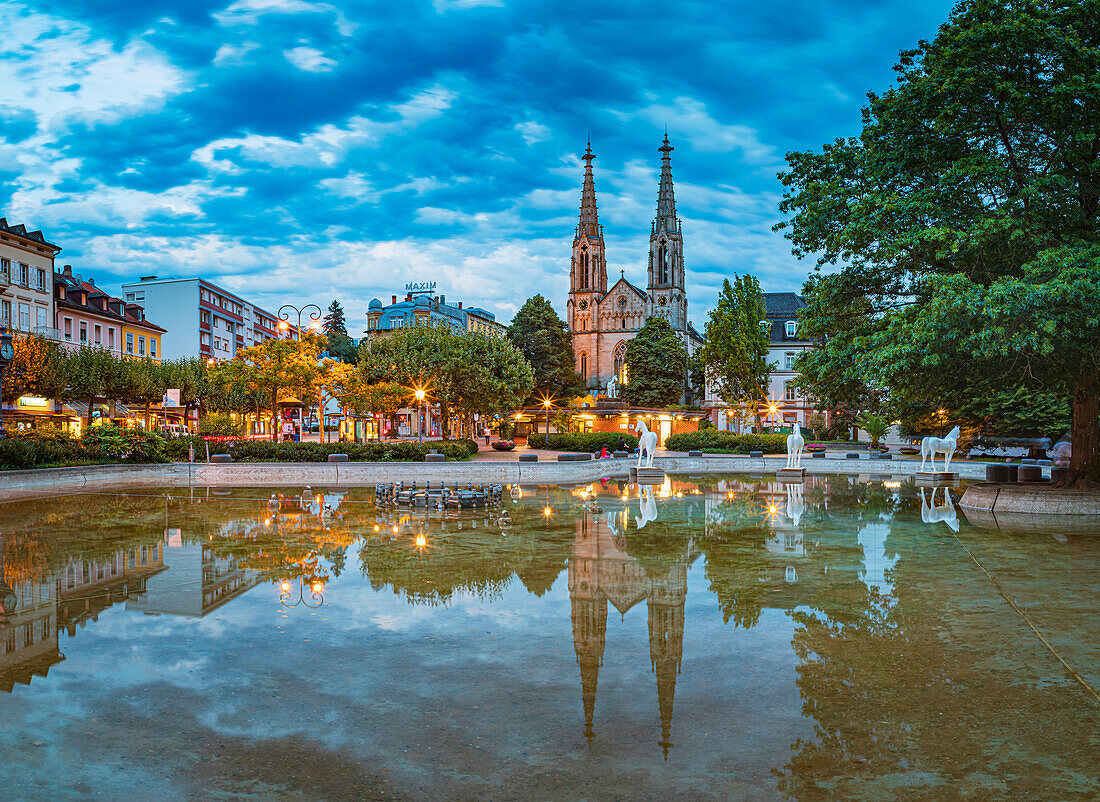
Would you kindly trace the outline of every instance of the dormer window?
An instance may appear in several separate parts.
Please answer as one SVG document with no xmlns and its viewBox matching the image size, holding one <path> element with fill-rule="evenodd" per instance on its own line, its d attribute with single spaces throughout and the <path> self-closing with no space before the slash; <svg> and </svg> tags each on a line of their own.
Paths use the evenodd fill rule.
<svg viewBox="0 0 1100 802">
<path fill-rule="evenodd" d="M 791 321 L 787 321 L 785 325 L 786 331 L 786 336 L 790 338 L 795 338 L 797 330 L 797 325 L 796 321 Z"/>
<path fill-rule="evenodd" d="M 770 332 L 771 325 L 769 321 L 765 319 L 760 321 L 759 325 L 762 331 L 766 333 Z"/>
</svg>

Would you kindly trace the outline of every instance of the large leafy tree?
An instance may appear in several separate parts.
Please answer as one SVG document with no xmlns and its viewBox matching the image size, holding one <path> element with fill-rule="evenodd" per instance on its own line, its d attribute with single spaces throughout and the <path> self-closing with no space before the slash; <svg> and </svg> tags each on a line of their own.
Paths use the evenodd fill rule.
<svg viewBox="0 0 1100 802">
<path fill-rule="evenodd" d="M 650 317 L 636 336 L 628 342 L 625 359 L 629 381 L 621 388 L 621 397 L 632 406 L 653 407 L 662 407 L 677 403 L 684 393 L 688 359 L 686 347 L 665 318 Z"/>
<path fill-rule="evenodd" d="M 515 315 L 507 331 L 508 338 L 515 347 L 520 350 L 533 370 L 534 383 L 528 403 L 533 404 L 540 402 L 543 395 L 553 398 L 565 399 L 584 392 L 584 383 L 581 376 L 576 372 L 571 335 L 566 324 L 555 311 L 549 300 L 539 294 L 529 298 Z"/>
<path fill-rule="evenodd" d="M 107 397 L 109 391 L 117 386 L 117 372 L 116 365 L 120 361 L 106 350 L 87 347 L 83 347 L 77 350 L 68 352 L 65 357 L 63 367 L 66 383 L 60 394 L 62 401 L 79 401 L 87 403 L 88 407 L 85 426 L 90 426 L 93 418 L 93 412 L 96 399 Z"/>
<path fill-rule="evenodd" d="M 710 313 L 705 332 L 706 345 L 700 351 L 706 374 L 720 399 L 731 406 L 747 406 L 754 410 L 768 399 L 767 387 L 772 366 L 767 360 L 770 330 L 760 324 L 767 319 L 765 301 L 756 278 L 750 275 L 735 276 L 733 282 L 725 279 L 715 309 Z"/>
<path fill-rule="evenodd" d="M 787 189 L 780 208 L 791 217 L 783 224 L 798 256 L 817 254 L 819 267 L 840 262 L 840 271 L 817 276 L 807 284 L 801 327 L 820 347 L 802 363 L 812 392 L 822 397 L 828 385 L 870 386 L 885 391 L 891 405 L 913 418 L 942 406 L 953 416 L 966 398 L 1017 387 L 1062 393 L 1072 404 L 1073 458 L 1068 483 L 1088 483 L 1098 478 L 1098 408 L 1100 389 L 1096 359 L 1096 293 L 1100 160 L 1096 121 L 1100 116 L 1100 0 L 1063 3 L 1052 0 L 969 0 L 959 4 L 934 39 L 900 55 L 897 86 L 880 95 L 870 94 L 860 137 L 827 144 L 820 152 L 788 153 L 789 171 L 780 175 Z"/>
<path fill-rule="evenodd" d="M 14 357 L 4 370 L 2 381 L 3 399 L 11 404 L 21 395 L 34 395 L 50 398 L 58 397 L 62 392 L 66 383 L 64 371 L 64 355 L 58 345 L 38 335 L 13 336 Z"/>
</svg>

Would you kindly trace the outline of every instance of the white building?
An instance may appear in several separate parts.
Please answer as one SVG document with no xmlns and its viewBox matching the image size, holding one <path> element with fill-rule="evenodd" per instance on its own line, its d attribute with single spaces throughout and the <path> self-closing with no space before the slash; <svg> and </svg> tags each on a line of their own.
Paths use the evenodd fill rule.
<svg viewBox="0 0 1100 802">
<path fill-rule="evenodd" d="M 16 332 L 40 334 L 54 340 L 59 339 L 54 324 L 53 280 L 54 260 L 61 248 L 46 241 L 40 231 L 30 231 L 22 224 L 9 224 L 5 218 L 0 218 L 0 326 Z"/>
<path fill-rule="evenodd" d="M 280 335 L 277 316 L 201 278 L 172 278 L 160 279 L 155 276 L 144 276 L 137 282 L 122 285 L 125 301 L 142 305 L 150 318 L 168 328 L 162 339 L 163 358 L 172 359 L 187 357 L 213 358 L 219 360 L 231 359 L 239 348 L 251 346 Z M 296 326 L 291 325 L 288 330 L 291 336 L 296 336 Z"/>
<path fill-rule="evenodd" d="M 764 426 L 790 426 L 795 421 L 804 427 L 815 411 L 812 400 L 795 388 L 794 382 L 800 374 L 795 370 L 794 363 L 799 354 L 811 348 L 813 344 L 800 336 L 798 329 L 798 312 L 805 304 L 802 298 L 793 292 L 779 293 L 763 293 L 766 307 L 765 319 L 759 323 L 769 334 L 768 361 L 772 368 L 766 399 L 762 399 L 757 411 Z M 747 431 L 755 421 L 750 414 L 745 420 L 737 420 L 737 415 L 717 398 L 717 394 L 708 386 L 706 395 L 711 419 L 718 429 L 734 431 Z"/>
</svg>

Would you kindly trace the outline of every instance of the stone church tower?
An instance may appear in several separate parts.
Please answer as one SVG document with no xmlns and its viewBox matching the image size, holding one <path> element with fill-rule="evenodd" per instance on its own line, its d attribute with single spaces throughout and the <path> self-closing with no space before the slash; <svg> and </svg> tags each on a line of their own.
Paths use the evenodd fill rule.
<svg viewBox="0 0 1100 802">
<path fill-rule="evenodd" d="M 674 331 L 686 333 L 688 327 L 681 222 L 677 217 L 670 161 L 670 153 L 673 149 L 666 134 L 661 148 L 662 158 L 656 215 L 651 227 L 646 304 L 646 318 L 657 316 L 667 319 Z"/>
<path fill-rule="evenodd" d="M 573 241 L 570 268 L 570 289 L 566 309 L 566 318 L 573 336 L 575 367 L 590 388 L 601 388 L 614 376 L 620 385 L 629 381 L 625 364 L 626 343 L 635 336 L 650 316 L 664 316 L 684 341 L 690 355 L 702 344 L 702 338 L 688 322 L 681 224 L 677 216 L 669 153 L 673 150 L 666 135 L 661 148 L 662 159 L 656 216 L 651 226 L 647 289 L 643 291 L 626 279 L 624 271 L 620 271 L 620 279 L 609 288 L 604 235 L 598 217 L 592 162 L 595 157 L 589 143 L 582 158 L 585 163 L 579 218 Z"/>
</svg>

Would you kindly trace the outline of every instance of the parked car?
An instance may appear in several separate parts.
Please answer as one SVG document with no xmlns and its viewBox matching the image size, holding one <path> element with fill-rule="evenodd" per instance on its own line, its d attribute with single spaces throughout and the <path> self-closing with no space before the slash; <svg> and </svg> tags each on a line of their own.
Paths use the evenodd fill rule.
<svg viewBox="0 0 1100 802">
<path fill-rule="evenodd" d="M 174 438 L 184 436 L 189 436 L 191 433 L 190 429 L 186 426 L 182 424 L 166 424 L 161 426 L 159 430 L 164 437 Z"/>
</svg>

